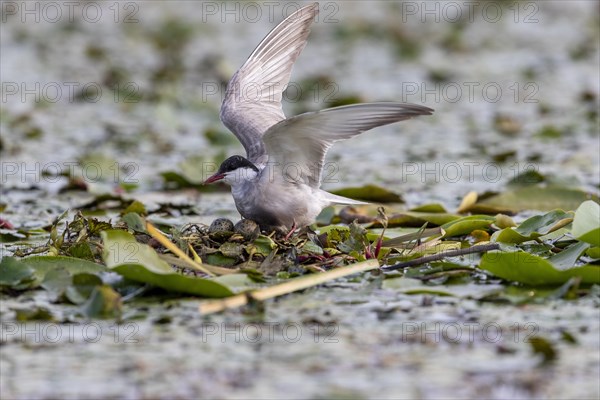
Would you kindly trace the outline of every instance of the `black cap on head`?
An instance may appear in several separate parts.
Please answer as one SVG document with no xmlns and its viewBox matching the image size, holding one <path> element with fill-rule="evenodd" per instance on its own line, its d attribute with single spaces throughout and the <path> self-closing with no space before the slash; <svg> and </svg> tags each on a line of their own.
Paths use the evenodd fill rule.
<svg viewBox="0 0 600 400">
<path fill-rule="evenodd" d="M 241 156 L 236 155 L 230 157 L 223 161 L 218 170 L 218 173 L 222 173 L 221 174 L 233 171 L 239 168 L 250 168 L 258 172 L 259 172 L 258 168 L 251 162 L 247 159 Z"/>
</svg>

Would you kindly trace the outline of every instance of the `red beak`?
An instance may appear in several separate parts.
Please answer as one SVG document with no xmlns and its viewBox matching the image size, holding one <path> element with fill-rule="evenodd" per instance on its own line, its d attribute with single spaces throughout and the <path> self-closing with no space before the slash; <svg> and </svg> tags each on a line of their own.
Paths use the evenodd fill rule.
<svg viewBox="0 0 600 400">
<path fill-rule="evenodd" d="M 208 184 L 218 181 L 224 178 L 225 176 L 225 174 L 221 173 L 216 173 L 205 180 L 204 183 L 205 185 Z"/>
</svg>

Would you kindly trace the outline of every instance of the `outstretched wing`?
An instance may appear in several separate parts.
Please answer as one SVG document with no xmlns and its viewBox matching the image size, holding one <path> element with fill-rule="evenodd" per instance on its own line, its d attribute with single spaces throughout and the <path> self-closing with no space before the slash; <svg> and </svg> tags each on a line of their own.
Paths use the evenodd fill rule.
<svg viewBox="0 0 600 400">
<path fill-rule="evenodd" d="M 314 3 L 298 10 L 283 21 L 268 34 L 252 53 L 244 64 L 234 75 L 228 85 L 220 114 L 221 120 L 235 135 L 245 148 L 249 160 L 255 161 L 265 154 L 265 150 L 262 137 L 266 130 L 275 124 L 285 119 L 281 104 L 282 94 L 289 81 L 293 64 L 306 44 L 310 24 L 318 13 L 318 3 Z"/>
<path fill-rule="evenodd" d="M 265 134 L 263 138 L 269 158 L 269 163 L 272 167 L 281 172 L 286 180 L 302 182 L 316 188 L 320 187 L 322 169 L 326 153 L 329 148 L 334 142 L 352 137 L 375 127 L 385 125 L 423 115 L 431 115 L 433 110 L 423 106 L 390 102 L 378 102 L 380 103 L 357 104 L 327 109 L 321 111 L 302 114 L 285 120 L 270 128 Z"/>
</svg>

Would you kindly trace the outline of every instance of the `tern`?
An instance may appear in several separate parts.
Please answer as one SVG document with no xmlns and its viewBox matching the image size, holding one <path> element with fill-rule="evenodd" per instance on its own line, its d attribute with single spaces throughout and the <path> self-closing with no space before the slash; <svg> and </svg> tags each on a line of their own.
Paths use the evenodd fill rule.
<svg viewBox="0 0 600 400">
<path fill-rule="evenodd" d="M 228 84 L 220 112 L 220 117 L 225 126 L 231 130 L 245 148 L 246 157 L 235 155 L 225 160 L 214 174 L 206 180 L 205 184 L 222 181 L 230 185 L 236 207 L 243 218 L 255 221 L 263 231 L 287 234 L 287 238 L 294 230 L 312 224 L 323 208 L 335 204 L 349 205 L 366 203 L 332 194 L 320 189 L 323 165 L 327 151 L 334 142 L 350 138 L 373 128 L 423 115 L 431 115 L 433 110 L 424 106 L 392 102 L 381 102 L 349 105 L 301 114 L 287 119 L 282 108 L 282 95 L 289 82 L 293 65 L 306 44 L 310 26 L 318 13 L 318 3 L 313 3 L 296 11 L 280 23 L 262 40 L 239 70 L 233 76 Z"/>
</svg>

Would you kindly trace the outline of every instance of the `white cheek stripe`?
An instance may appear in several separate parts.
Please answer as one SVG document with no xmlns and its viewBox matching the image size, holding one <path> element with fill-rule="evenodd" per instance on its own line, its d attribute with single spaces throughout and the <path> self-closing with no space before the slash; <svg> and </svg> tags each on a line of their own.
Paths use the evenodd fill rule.
<svg viewBox="0 0 600 400">
<path fill-rule="evenodd" d="M 239 168 L 226 174 L 225 181 L 230 184 L 242 183 L 242 182 L 255 179 L 258 174 L 254 169 L 250 168 Z"/>
</svg>

